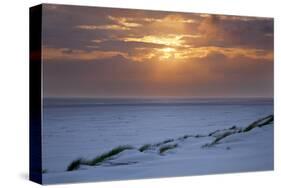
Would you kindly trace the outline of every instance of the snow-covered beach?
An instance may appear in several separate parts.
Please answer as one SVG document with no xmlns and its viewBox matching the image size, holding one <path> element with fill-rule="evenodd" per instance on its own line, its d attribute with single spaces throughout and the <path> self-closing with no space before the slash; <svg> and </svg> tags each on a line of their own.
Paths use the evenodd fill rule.
<svg viewBox="0 0 281 188">
<path fill-rule="evenodd" d="M 242 131 L 254 122 L 273 113 L 273 101 L 269 99 L 159 99 L 140 100 L 130 99 L 70 99 L 66 100 L 56 99 L 46 99 L 44 104 L 43 147 L 43 182 L 47 184 L 83 181 L 96 181 L 164 177 L 208 174 L 268 170 L 273 170 L 273 122 L 269 122 L 264 126 L 254 128 L 249 131 Z M 119 146 L 131 146 L 95 165 L 88 165 L 82 162 L 75 170 L 67 171 L 70 164 L 81 157 L 81 161 L 91 161 L 96 157 L 106 153 Z M 224 138 L 213 144 L 216 139 L 223 134 Z"/>
</svg>

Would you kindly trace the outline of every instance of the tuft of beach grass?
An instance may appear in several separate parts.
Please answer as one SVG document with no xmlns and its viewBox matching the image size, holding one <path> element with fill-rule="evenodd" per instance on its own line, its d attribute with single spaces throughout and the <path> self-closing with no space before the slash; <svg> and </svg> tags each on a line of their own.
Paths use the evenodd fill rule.
<svg viewBox="0 0 281 188">
<path fill-rule="evenodd" d="M 67 171 L 71 171 L 76 170 L 81 166 L 79 165 L 85 165 L 94 166 L 98 165 L 103 162 L 120 153 L 124 151 L 125 150 L 133 149 L 133 147 L 128 145 L 124 145 L 126 146 L 119 146 L 115 148 L 114 148 L 108 152 L 102 154 L 98 156 L 91 160 L 84 160 L 80 158 L 75 160 L 71 162 L 67 168 Z"/>
<path fill-rule="evenodd" d="M 178 144 L 169 144 L 171 145 L 166 145 L 161 147 L 159 150 L 159 154 L 162 154 L 167 151 L 175 148 L 178 147 Z"/>
<path fill-rule="evenodd" d="M 114 156 L 115 155 L 116 155 L 124 151 L 125 150 L 133 149 L 133 147 L 128 145 L 124 146 L 119 146 L 115 148 L 114 148 L 108 152 L 105 153 L 98 156 L 91 160 L 86 162 L 87 165 L 94 166 Z"/>
<path fill-rule="evenodd" d="M 174 139 L 168 139 L 166 140 L 165 140 L 161 142 L 156 144 L 157 148 L 158 147 L 160 146 L 174 141 Z"/>
<path fill-rule="evenodd" d="M 139 148 L 140 153 L 141 152 L 143 152 L 147 150 L 153 146 L 150 144 L 146 144 L 142 146 Z"/>
<path fill-rule="evenodd" d="M 71 162 L 67 168 L 67 171 L 70 171 L 77 170 L 80 166 L 82 162 L 82 159 L 80 158 L 78 159 L 77 159 Z"/>
</svg>

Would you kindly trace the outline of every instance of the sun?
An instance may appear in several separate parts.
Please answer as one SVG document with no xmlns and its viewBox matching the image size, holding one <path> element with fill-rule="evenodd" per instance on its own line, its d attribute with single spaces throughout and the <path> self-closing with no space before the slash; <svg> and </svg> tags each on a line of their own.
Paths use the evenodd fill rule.
<svg viewBox="0 0 281 188">
<path fill-rule="evenodd" d="M 174 54 L 176 51 L 176 49 L 174 48 L 169 47 L 165 48 L 159 49 L 160 54 L 159 55 L 159 59 L 164 60 L 172 59 L 174 58 Z"/>
</svg>

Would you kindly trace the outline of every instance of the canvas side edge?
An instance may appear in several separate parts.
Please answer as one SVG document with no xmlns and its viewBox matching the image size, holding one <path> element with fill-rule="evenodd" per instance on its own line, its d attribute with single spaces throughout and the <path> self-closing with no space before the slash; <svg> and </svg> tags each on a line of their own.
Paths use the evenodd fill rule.
<svg viewBox="0 0 281 188">
<path fill-rule="evenodd" d="M 29 179 L 37 183 L 42 184 L 42 137 L 41 104 L 41 99 L 42 95 L 41 90 L 41 74 L 42 59 L 41 61 L 42 53 L 41 49 L 42 43 L 41 37 L 42 35 L 42 5 L 37 5 L 29 9 L 29 45 L 30 43 L 29 52 L 29 113 Z"/>
</svg>

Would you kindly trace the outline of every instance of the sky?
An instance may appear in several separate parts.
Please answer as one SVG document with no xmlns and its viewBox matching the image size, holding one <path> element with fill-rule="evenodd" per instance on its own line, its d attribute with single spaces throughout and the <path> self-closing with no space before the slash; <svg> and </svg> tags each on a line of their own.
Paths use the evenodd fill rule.
<svg viewBox="0 0 281 188">
<path fill-rule="evenodd" d="M 273 97 L 273 42 L 274 38 L 272 18 L 249 17 L 171 12 L 125 9 L 120 9 L 74 6 L 55 5 L 45 4 L 43 8 L 43 31 L 42 36 L 43 44 L 42 48 L 43 54 L 43 85 L 44 97 Z"/>
</svg>

